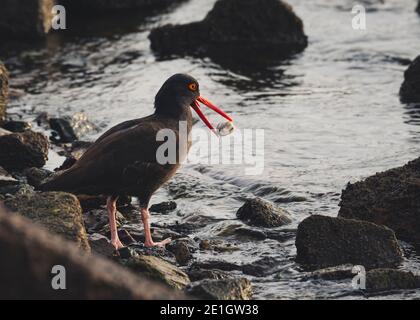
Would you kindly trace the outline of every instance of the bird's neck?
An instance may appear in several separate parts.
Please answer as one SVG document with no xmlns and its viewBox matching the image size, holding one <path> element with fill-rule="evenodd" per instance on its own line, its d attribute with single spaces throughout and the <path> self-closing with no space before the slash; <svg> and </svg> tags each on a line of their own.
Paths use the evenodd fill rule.
<svg viewBox="0 0 420 320">
<path fill-rule="evenodd" d="M 168 101 L 160 99 L 160 100 L 155 101 L 155 115 L 162 117 L 169 118 L 180 121 L 192 121 L 191 107 L 184 102 L 180 102 L 172 100 L 168 100 Z"/>
</svg>

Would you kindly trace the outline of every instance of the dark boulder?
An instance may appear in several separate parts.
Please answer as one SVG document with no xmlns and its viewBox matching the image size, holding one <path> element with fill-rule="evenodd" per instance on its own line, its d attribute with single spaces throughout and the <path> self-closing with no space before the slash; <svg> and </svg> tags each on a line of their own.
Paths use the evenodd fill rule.
<svg viewBox="0 0 420 320">
<path fill-rule="evenodd" d="M 419 13 L 420 15 L 420 0 L 419 2 L 416 9 L 417 13 Z"/>
<path fill-rule="evenodd" d="M 7 213 L 0 207 L 0 299 L 130 299 L 186 299 L 185 295 L 170 289 L 143 277 L 138 277 L 114 263 L 105 259 L 79 251 L 73 244 L 59 237 L 32 223 L 28 220 L 18 215 Z M 54 290 L 51 285 L 53 276 L 51 268 L 56 265 L 66 266 L 66 290 Z"/>
<path fill-rule="evenodd" d="M 176 262 L 180 265 L 187 265 L 188 263 L 193 257 L 188 244 L 187 240 L 182 239 L 178 239 L 173 241 L 167 246 L 167 250 L 171 251 L 175 256 Z"/>
<path fill-rule="evenodd" d="M 251 225 L 263 227 L 278 227 L 290 223 L 291 221 L 289 214 L 284 210 L 280 208 L 276 207 L 272 204 L 260 198 L 248 199 L 243 206 L 238 210 L 236 214 L 238 218 Z"/>
<path fill-rule="evenodd" d="M 339 217 L 369 221 L 378 224 L 384 225 L 395 231 L 397 238 L 411 242 L 416 246 L 420 246 L 420 157 L 401 167 L 388 170 L 384 172 L 378 173 L 362 181 L 347 185 L 346 189 L 342 191 L 339 214 Z"/>
<path fill-rule="evenodd" d="M 29 130 L 25 131 L 26 132 L 8 134 L 0 136 L 0 166 L 2 166 L 9 171 L 20 170 L 30 167 L 41 167 L 45 165 L 48 154 L 49 143 L 47 138 L 43 134 Z"/>
<path fill-rule="evenodd" d="M 416 102 L 420 102 L 420 56 L 419 56 L 413 60 L 408 68 L 404 73 L 404 80 L 401 86 L 400 91 L 400 98 L 402 102 L 407 103 Z"/>
<path fill-rule="evenodd" d="M 11 120 L 4 122 L 2 125 L 3 128 L 11 132 L 23 132 L 32 128 L 32 125 L 28 122 L 24 121 L 20 121 Z"/>
<path fill-rule="evenodd" d="M 370 292 L 379 292 L 395 290 L 411 289 L 415 289 L 420 288 L 420 276 L 416 275 L 409 271 L 398 270 L 392 269 L 376 269 L 366 272 L 366 290 Z"/>
<path fill-rule="evenodd" d="M 149 209 L 150 212 L 164 213 L 163 214 L 173 211 L 177 208 L 177 206 L 176 202 L 172 201 L 168 201 L 166 202 L 159 203 L 157 204 L 153 204 Z"/>
<path fill-rule="evenodd" d="M 252 287 L 251 283 L 248 279 L 244 278 L 228 278 L 230 279 L 210 280 L 203 280 L 199 282 L 194 284 L 187 288 L 187 293 L 196 298 L 208 300 L 250 300 L 252 297 Z"/>
<path fill-rule="evenodd" d="M 231 277 L 228 272 L 222 271 L 223 270 L 213 269 L 211 270 L 194 267 L 195 268 L 191 268 L 188 272 L 189 278 L 190 276 L 191 281 L 197 281 L 205 279 L 211 279 L 215 280 L 226 279 L 231 278 Z"/>
<path fill-rule="evenodd" d="M 277 60 L 301 51 L 307 46 L 307 38 L 304 33 L 302 20 L 295 15 L 291 6 L 280 0 L 218 0 L 213 8 L 202 21 L 181 25 L 167 25 L 154 29 L 150 34 L 151 47 L 158 54 L 162 56 L 183 55 L 208 56 L 218 58 L 238 60 L 243 59 L 256 63 L 260 62 L 264 63 L 268 60 Z"/>
<path fill-rule="evenodd" d="M 49 124 L 51 129 L 53 130 L 51 138 L 52 141 L 58 143 L 68 143 L 73 142 L 77 140 L 84 135 L 92 131 L 97 130 L 97 127 L 93 123 L 88 120 L 87 116 L 83 112 L 79 112 L 74 114 L 73 116 L 67 116 L 59 118 L 49 118 Z M 85 146 L 81 144 L 80 146 L 76 144 L 73 148 L 79 147 Z"/>
<path fill-rule="evenodd" d="M 318 215 L 314 215 L 305 219 L 299 224 L 296 239 L 297 256 L 296 261 L 301 264 L 310 269 L 317 269 L 347 264 L 361 265 L 368 269 L 386 267 L 396 267 L 402 260 L 402 253 L 395 236 L 394 232 L 386 227 L 367 222 L 340 218 L 336 218 Z"/>
<path fill-rule="evenodd" d="M 102 235 L 97 233 L 92 233 L 88 238 L 90 247 L 91 247 L 92 252 L 109 258 L 114 257 L 114 255 L 115 249 L 108 238 Z"/>
<path fill-rule="evenodd" d="M 8 101 L 9 91 L 9 75 L 7 70 L 2 62 L 0 60 L 0 123 L 1 123 L 5 120 L 6 112 L 6 106 Z"/>
<path fill-rule="evenodd" d="M 76 197 L 71 194 L 60 192 L 37 193 L 33 192 L 28 194 L 19 195 L 6 200 L 5 204 L 9 209 L 18 213 L 45 227 L 50 232 L 61 235 L 66 239 L 75 242 L 80 249 L 90 251 L 87 235 L 84 226 L 82 213 L 80 205 Z"/>
<path fill-rule="evenodd" d="M 18 0 L 2 0 L 1 6 L 0 29 L 0 35 L 1 39 L 32 39 L 44 36 L 51 28 L 53 15 L 52 10 L 56 0 L 40 0 L 36 1 Z"/>
</svg>

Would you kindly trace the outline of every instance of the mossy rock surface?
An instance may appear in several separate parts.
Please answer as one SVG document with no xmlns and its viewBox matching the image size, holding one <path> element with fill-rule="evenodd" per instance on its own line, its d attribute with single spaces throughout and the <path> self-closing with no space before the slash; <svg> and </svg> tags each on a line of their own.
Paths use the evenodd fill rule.
<svg viewBox="0 0 420 320">
<path fill-rule="evenodd" d="M 79 202 L 75 196 L 71 194 L 60 192 L 54 192 L 40 193 L 35 192 L 21 195 L 5 200 L 5 204 L 9 209 L 22 215 L 43 226 L 50 232 L 60 235 L 66 239 L 75 242 L 80 249 L 90 251 L 87 234 L 84 225 L 82 211 Z"/>
<path fill-rule="evenodd" d="M 5 120 L 6 112 L 6 108 L 8 99 L 9 81 L 9 75 L 6 68 L 2 62 L 0 60 L 0 123 L 4 121 Z"/>
<path fill-rule="evenodd" d="M 190 282 L 189 276 L 180 269 L 174 265 L 160 258 L 153 256 L 142 255 L 138 255 L 127 260 L 122 263 L 136 273 L 143 276 L 150 278 L 154 280 L 159 281 L 173 288 L 178 289 L 182 289 L 186 287 Z"/>
</svg>

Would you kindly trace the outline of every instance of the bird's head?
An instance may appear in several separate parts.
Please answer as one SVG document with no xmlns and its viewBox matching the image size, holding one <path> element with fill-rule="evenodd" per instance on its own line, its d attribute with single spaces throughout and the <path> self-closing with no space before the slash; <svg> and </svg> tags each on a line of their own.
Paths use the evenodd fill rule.
<svg viewBox="0 0 420 320">
<path fill-rule="evenodd" d="M 197 80 L 190 76 L 185 74 L 175 74 L 166 80 L 157 94 L 155 98 L 155 108 L 158 113 L 175 114 L 179 113 L 184 107 L 192 107 L 204 123 L 213 131 L 215 130 L 200 108 L 199 102 L 216 112 L 231 122 L 234 120 L 223 111 L 201 96 L 199 84 Z"/>
</svg>

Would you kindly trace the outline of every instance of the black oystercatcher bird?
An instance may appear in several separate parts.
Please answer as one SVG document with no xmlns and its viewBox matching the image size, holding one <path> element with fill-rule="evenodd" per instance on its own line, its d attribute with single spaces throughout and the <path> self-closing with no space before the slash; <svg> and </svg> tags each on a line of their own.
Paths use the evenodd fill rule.
<svg viewBox="0 0 420 320">
<path fill-rule="evenodd" d="M 180 134 L 179 126 L 180 120 L 186 123 L 188 136 L 192 127 L 192 117 L 191 108 L 193 108 L 209 128 L 214 131 L 213 127 L 201 110 L 198 102 L 202 103 L 228 120 L 233 121 L 230 117 L 211 103 L 200 96 L 199 84 L 193 77 L 183 74 L 176 74 L 167 79 L 155 97 L 155 113 L 147 117 L 126 121 L 111 128 L 97 139 L 74 165 L 40 186 L 40 190 L 47 191 L 65 191 L 77 194 L 106 195 L 112 243 L 117 250 L 123 246 L 118 237 L 116 222 L 116 201 L 120 195 L 129 195 L 138 197 L 145 234 L 145 245 L 149 247 L 154 246 L 164 246 L 169 243 L 170 239 L 159 242 L 154 242 L 150 232 L 148 207 L 150 199 L 154 192 L 173 176 L 179 168 L 180 164 L 186 157 L 191 144 L 190 140 Z M 157 133 L 162 129 L 171 129 L 175 134 L 177 156 L 175 162 L 163 164 L 157 160 L 157 149 L 166 141 L 157 141 Z"/>
</svg>

